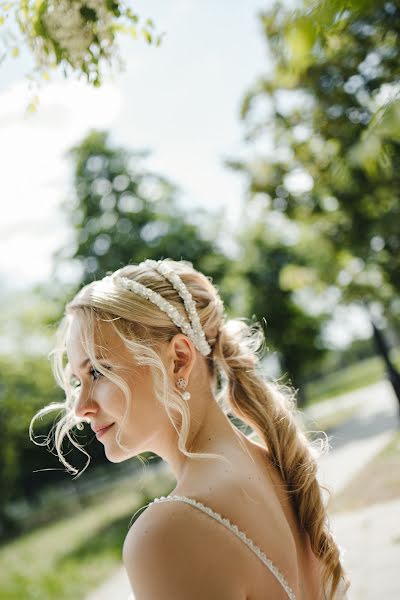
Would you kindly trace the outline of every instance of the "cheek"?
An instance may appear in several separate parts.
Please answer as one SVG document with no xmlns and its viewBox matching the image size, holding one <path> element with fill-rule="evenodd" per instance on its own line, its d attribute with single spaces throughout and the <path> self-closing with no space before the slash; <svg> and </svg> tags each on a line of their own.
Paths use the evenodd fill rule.
<svg viewBox="0 0 400 600">
<path fill-rule="evenodd" d="M 120 409 L 122 409 L 125 403 L 125 396 L 123 392 L 117 385 L 112 382 L 102 382 L 99 386 L 97 391 L 96 398 L 101 407 L 108 412 L 119 412 Z"/>
<path fill-rule="evenodd" d="M 131 392 L 132 398 L 134 400 L 139 404 L 143 402 L 148 400 L 151 396 L 153 392 L 152 385 L 152 381 L 149 373 L 148 372 L 148 367 L 141 367 L 140 369 L 138 368 L 133 372 L 128 373 L 126 377 L 126 382 L 128 385 Z"/>
</svg>

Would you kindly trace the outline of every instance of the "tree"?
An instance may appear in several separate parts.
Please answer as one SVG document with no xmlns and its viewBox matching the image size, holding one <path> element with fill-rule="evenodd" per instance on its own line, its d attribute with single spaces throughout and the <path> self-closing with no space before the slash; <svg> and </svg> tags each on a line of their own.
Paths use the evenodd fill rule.
<svg viewBox="0 0 400 600">
<path fill-rule="evenodd" d="M 61 391 L 57 389 L 51 374 L 50 365 L 40 357 L 22 356 L 10 358 L 1 357 L 0 362 L 1 385 L 0 390 L 0 421 L 2 425 L 2 450 L 0 457 L 0 538 L 4 535 L 6 530 L 9 535 L 13 526 L 13 520 L 6 512 L 6 506 L 12 500 L 22 496 L 33 498 L 37 489 L 41 487 L 49 479 L 48 473 L 44 473 L 39 477 L 33 473 L 33 469 L 51 467 L 57 470 L 58 460 L 40 447 L 33 445 L 29 438 L 28 431 L 31 415 L 45 404 L 60 399 Z M 35 432 L 39 437 L 44 434 L 44 428 L 39 425 Z M 45 421 L 42 425 L 49 427 L 49 423 Z"/>
<path fill-rule="evenodd" d="M 340 289 L 341 302 L 380 303 L 395 320 L 400 318 L 399 304 L 396 298 L 400 287 L 400 209 L 399 194 L 400 172 L 400 104 L 397 96 L 400 71 L 398 38 L 400 29 L 400 7 L 397 2 L 382 3 L 375 0 L 355 0 L 349 3 L 336 0 L 332 2 L 303 3 L 294 14 L 279 5 L 260 15 L 274 67 L 270 74 L 259 79 L 246 95 L 242 107 L 242 116 L 247 126 L 247 139 L 255 150 L 251 158 L 228 161 L 228 165 L 247 175 L 249 203 L 254 198 L 263 199 L 266 215 L 275 210 L 293 222 L 309 228 L 318 242 L 309 253 L 317 278 L 312 282 L 305 280 L 304 288 L 322 284 Z M 256 149 L 268 140 L 271 150 L 263 155 Z"/>
<path fill-rule="evenodd" d="M 400 131 L 391 108 L 386 110 L 383 120 L 370 127 L 375 107 L 383 102 L 381 95 L 394 89 L 400 75 L 397 40 L 400 27 L 400 9 L 395 3 L 359 2 L 357 10 L 349 9 L 340 13 L 339 26 L 325 32 L 323 39 L 313 36 L 309 16 L 296 17 L 294 30 L 289 29 L 294 17 L 279 6 L 261 16 L 275 68 L 270 77 L 260 79 L 248 93 L 243 103 L 242 115 L 248 126 L 248 139 L 254 146 L 270 135 L 274 141 L 274 156 L 257 156 L 246 161 L 230 161 L 230 165 L 243 171 L 248 177 L 249 197 L 261 192 L 268 196 L 270 209 L 278 210 L 293 220 L 309 224 L 331 243 L 336 271 L 321 269 L 320 278 L 341 287 L 344 300 L 350 301 L 361 298 L 381 301 L 391 311 L 393 299 L 400 286 L 400 210 L 399 195 Z M 260 107 L 268 107 L 269 115 L 259 118 Z M 305 57 L 294 48 L 306 46 Z"/>
<path fill-rule="evenodd" d="M 122 0 L 18 0 L 18 2 L 0 2 L 0 26 L 1 40 L 5 50 L 0 59 L 0 65 L 9 53 L 13 57 L 19 56 L 21 46 L 27 46 L 32 53 L 36 68 L 28 78 L 40 85 L 39 75 L 45 79 L 50 79 L 50 69 L 61 69 L 65 77 L 74 74 L 80 77 L 84 77 L 89 84 L 98 87 L 102 82 L 102 75 L 105 62 L 112 68 L 115 60 L 119 68 L 124 66 L 116 41 L 117 34 L 127 34 L 136 39 L 141 35 L 147 43 L 159 46 L 165 33 L 156 34 L 153 21 L 149 17 L 144 24 L 139 24 L 140 16 Z M 37 94 L 27 109 L 31 111 L 36 110 L 38 102 Z M 6 29 L 11 22 L 15 27 Z M 18 30 L 19 38 L 14 33 Z"/>
<path fill-rule="evenodd" d="M 221 227 L 221 217 L 213 215 L 213 221 L 206 212 L 192 207 L 185 211 L 178 202 L 178 188 L 164 177 L 146 170 L 139 162 L 147 155 L 147 151 L 132 151 L 110 145 L 108 132 L 92 130 L 80 143 L 69 151 L 68 155 L 74 162 L 74 190 L 72 196 L 67 198 L 64 204 L 66 214 L 73 228 L 74 239 L 71 247 L 61 249 L 55 256 L 55 277 L 62 281 L 63 266 L 72 262 L 79 267 L 80 276 L 72 291 L 84 284 L 101 277 L 129 262 L 140 262 L 147 258 L 159 259 L 168 257 L 178 260 L 184 258 L 219 282 L 228 268 L 229 260 L 216 244 L 217 234 Z"/>
<path fill-rule="evenodd" d="M 304 406 L 306 402 L 304 384 L 308 371 L 322 364 L 328 350 L 324 345 L 321 334 L 323 325 L 330 317 L 329 311 L 312 314 L 296 301 L 295 289 L 304 278 L 308 280 L 313 274 L 299 246 L 292 245 L 278 233 L 271 222 L 266 222 L 255 220 L 243 228 L 240 234 L 241 244 L 241 256 L 224 285 L 228 288 L 234 288 L 236 293 L 236 303 L 240 303 L 239 311 L 250 315 L 263 325 L 269 357 L 276 351 L 283 378 L 298 390 L 297 397 L 298 406 Z"/>
</svg>

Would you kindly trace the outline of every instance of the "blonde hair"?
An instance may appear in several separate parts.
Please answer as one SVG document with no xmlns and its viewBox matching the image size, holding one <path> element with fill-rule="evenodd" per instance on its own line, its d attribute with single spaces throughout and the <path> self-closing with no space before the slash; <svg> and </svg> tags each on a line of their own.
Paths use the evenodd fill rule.
<svg viewBox="0 0 400 600">
<path fill-rule="evenodd" d="M 301 525 L 308 534 L 314 555 L 321 560 L 323 589 L 331 587 L 326 600 L 333 600 L 342 578 L 348 590 L 350 583 L 341 563 L 340 551 L 329 528 L 329 521 L 321 490 L 330 491 L 317 481 L 317 455 L 327 449 L 327 441 L 319 439 L 312 442 L 304 429 L 296 407 L 295 391 L 288 386 L 266 380 L 260 370 L 260 360 L 265 340 L 261 325 L 257 323 L 246 323 L 246 319 L 226 319 L 217 291 L 210 279 L 198 271 L 187 261 L 175 261 L 167 259 L 168 265 L 176 271 L 195 300 L 201 324 L 212 350 L 211 354 L 202 358 L 206 363 L 217 401 L 226 413 L 231 413 L 251 428 L 268 448 L 272 462 L 279 471 Z M 78 471 L 65 460 L 62 451 L 62 443 L 65 437 L 88 457 L 87 468 L 91 457 L 70 434 L 80 422 L 73 412 L 78 390 L 71 384 L 69 364 L 64 365 L 67 338 L 72 316 L 79 318 L 83 333 L 82 344 L 95 369 L 114 382 L 124 392 L 127 404 L 122 424 L 115 439 L 122 449 L 130 450 L 120 443 L 120 435 L 130 410 L 130 390 L 122 378 L 98 362 L 94 345 L 94 335 L 97 321 L 107 321 L 134 356 L 137 364 L 149 366 L 156 397 L 164 408 L 178 435 L 178 447 L 183 454 L 193 459 L 227 459 L 216 454 L 189 452 L 186 448 L 190 427 L 190 411 L 187 403 L 170 383 L 165 367 L 160 357 L 161 346 L 181 331 L 165 313 L 146 299 L 128 290 L 118 287 L 108 278 L 85 285 L 66 306 L 65 313 L 57 331 L 56 344 L 50 355 L 54 377 L 65 393 L 65 401 L 48 405 L 36 414 L 30 423 L 29 434 L 33 442 L 33 422 L 54 409 L 64 413 L 55 427 L 54 446 L 61 462 L 74 474 Z M 130 278 L 157 292 L 186 316 L 183 302 L 171 284 L 155 270 L 141 264 L 122 267 L 112 274 Z M 49 437 L 39 445 L 49 444 Z"/>
</svg>

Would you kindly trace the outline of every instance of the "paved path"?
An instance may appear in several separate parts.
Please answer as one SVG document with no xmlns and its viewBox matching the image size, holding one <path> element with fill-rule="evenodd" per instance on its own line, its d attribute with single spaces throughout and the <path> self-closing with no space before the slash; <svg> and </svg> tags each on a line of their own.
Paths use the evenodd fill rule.
<svg viewBox="0 0 400 600">
<path fill-rule="evenodd" d="M 398 427 L 398 414 L 397 402 L 389 381 L 384 380 L 376 384 L 319 404 L 305 412 L 308 419 L 322 417 L 349 406 L 354 406 L 357 410 L 349 419 L 329 435 L 330 452 L 320 458 L 318 478 L 320 482 L 329 486 L 335 494 L 342 490 L 361 469 L 366 464 L 386 445 Z"/>
<path fill-rule="evenodd" d="M 360 510 L 329 515 L 331 526 L 338 542 L 345 550 L 343 561 L 352 585 L 348 591 L 349 600 L 376 600 L 380 598 L 387 600 L 400 600 L 400 578 L 398 574 L 400 563 L 400 489 L 399 498 L 392 501 L 373 505 Z M 352 417 L 329 436 L 331 451 L 320 459 L 318 477 L 319 481 L 329 486 L 333 494 L 337 494 L 349 483 L 353 476 L 363 468 L 389 441 L 398 428 L 398 407 L 396 398 L 388 381 L 385 380 L 329 402 L 331 409 L 336 406 L 338 410 L 351 405 L 357 406 L 357 410 Z M 308 417 L 324 416 L 329 408 L 322 403 L 308 413 Z"/>
<path fill-rule="evenodd" d="M 111 577 L 96 590 L 88 596 L 86 600 L 128 600 L 128 596 L 131 590 L 128 578 L 124 567 L 120 567 Z"/>
<path fill-rule="evenodd" d="M 357 410 L 351 418 L 329 435 L 331 449 L 327 455 L 322 456 L 319 462 L 318 480 L 329 487 L 333 493 L 337 493 L 346 486 L 351 479 L 389 440 L 398 426 L 398 411 L 396 398 L 388 381 L 384 381 L 319 404 L 306 411 L 306 419 L 314 419 L 331 414 L 353 405 Z M 344 562 L 352 583 L 349 593 L 349 600 L 375 600 L 381 597 L 387 600 L 400 600 L 400 577 L 396 576 L 400 565 L 400 492 L 399 500 L 381 505 L 375 505 L 363 510 L 344 514 L 330 515 L 330 521 L 338 543 L 345 548 Z M 114 575 L 90 595 L 85 600 L 126 600 L 130 591 L 129 583 L 124 567 L 116 571 Z"/>
<path fill-rule="evenodd" d="M 343 559 L 343 563 L 351 582 L 348 594 L 350 600 L 400 600 L 400 498 L 388 502 L 377 504 L 353 512 L 331 515 L 330 520 L 336 539 L 345 550 Z"/>
</svg>

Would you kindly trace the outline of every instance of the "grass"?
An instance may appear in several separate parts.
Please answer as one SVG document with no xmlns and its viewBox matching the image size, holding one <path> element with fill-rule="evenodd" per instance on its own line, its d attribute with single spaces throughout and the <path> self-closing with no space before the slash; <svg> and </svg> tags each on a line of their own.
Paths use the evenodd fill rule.
<svg viewBox="0 0 400 600">
<path fill-rule="evenodd" d="M 338 512 L 356 510 L 380 502 L 389 501 L 400 497 L 400 431 L 397 431 L 386 446 L 359 472 L 345 489 L 336 496 L 331 499 L 329 508 L 330 512 Z"/>
<path fill-rule="evenodd" d="M 360 388 L 371 384 L 376 383 L 385 377 L 385 368 L 383 360 L 380 357 L 376 356 L 358 362 L 336 372 L 327 375 L 305 385 L 305 394 L 308 399 L 307 406 Z M 392 350 L 391 357 L 394 364 L 400 371 L 400 349 Z"/>
<path fill-rule="evenodd" d="M 326 416 L 318 418 L 318 420 L 308 420 L 306 424 L 307 430 L 318 431 L 317 438 L 320 431 L 324 431 L 328 435 L 332 433 L 339 427 L 349 420 L 360 408 L 356 405 L 351 406 L 336 410 Z"/>
<path fill-rule="evenodd" d="M 98 505 L 85 508 L 73 517 L 62 519 L 56 523 L 30 533 L 0 548 L 0 597 L 9 600 L 80 600 L 99 584 L 99 580 L 105 579 L 121 564 L 122 546 L 128 530 L 131 519 L 138 509 L 149 502 L 154 496 L 167 494 L 171 488 L 171 481 L 157 473 L 142 492 L 135 492 L 135 480 L 121 484 L 111 492 L 102 494 L 102 501 Z"/>
</svg>

